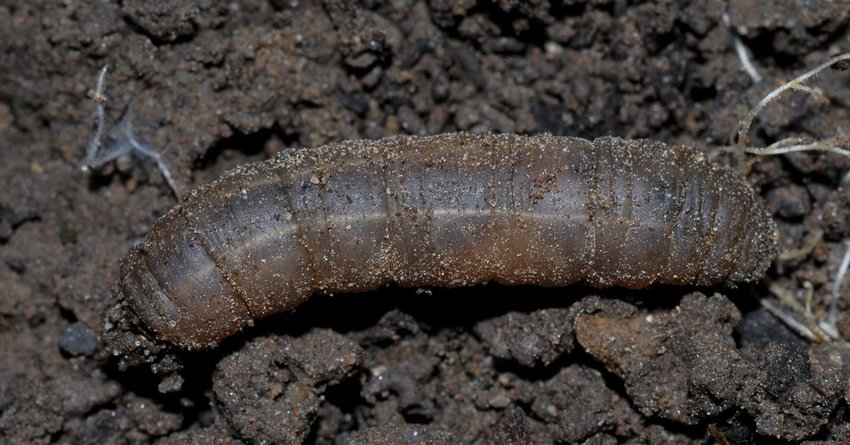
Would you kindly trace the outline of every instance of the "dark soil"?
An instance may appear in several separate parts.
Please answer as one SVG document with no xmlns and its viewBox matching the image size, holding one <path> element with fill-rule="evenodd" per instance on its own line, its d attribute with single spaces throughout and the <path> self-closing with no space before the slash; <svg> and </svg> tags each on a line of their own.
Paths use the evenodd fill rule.
<svg viewBox="0 0 850 445">
<path fill-rule="evenodd" d="M 841 342 L 813 342 L 801 338 L 759 306 L 758 299 L 771 297 L 767 282 L 735 289 L 656 288 L 642 291 L 481 287 L 450 290 L 386 289 L 373 293 L 316 298 L 294 313 L 272 317 L 210 351 L 172 354 L 167 361 L 133 367 L 104 348 L 102 339 L 121 257 L 177 199 L 152 161 L 125 157 L 88 173 L 80 169 L 92 134 L 96 75 L 107 64 L 108 146 L 122 143 L 127 128 L 145 145 L 161 150 L 182 195 L 239 163 L 262 159 L 289 146 L 314 146 L 337 140 L 453 131 L 539 133 L 592 137 L 611 135 L 692 145 L 719 158 L 746 111 L 777 84 L 848 48 L 850 5 L 845 2 L 659 1 L 654 3 L 490 0 L 290 1 L 5 1 L 0 7 L 0 443 L 318 443 L 322 444 L 467 443 L 837 443 L 850 441 L 850 350 Z M 850 162 L 836 155 L 806 153 L 760 159 L 748 175 L 779 221 L 784 255 L 769 272 L 770 283 L 802 302 L 811 283 L 813 315 L 825 320 L 831 287 L 850 234 L 850 188 L 839 183 Z M 829 70 L 815 82 L 833 101 L 829 106 L 795 92 L 765 110 L 755 124 L 750 143 L 760 146 L 790 136 L 825 138 L 850 132 L 850 77 Z M 756 83 L 742 68 L 724 12 L 764 79 Z M 839 331 L 850 340 L 850 313 L 846 299 L 839 302 Z"/>
</svg>

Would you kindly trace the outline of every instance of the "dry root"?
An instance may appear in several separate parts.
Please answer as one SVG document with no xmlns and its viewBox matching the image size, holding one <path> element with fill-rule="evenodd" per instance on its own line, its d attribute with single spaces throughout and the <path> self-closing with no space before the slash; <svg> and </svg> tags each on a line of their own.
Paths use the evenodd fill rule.
<svg viewBox="0 0 850 445">
<path fill-rule="evenodd" d="M 747 146 L 749 130 L 755 117 L 770 103 L 779 99 L 782 93 L 789 90 L 801 91 L 814 97 L 823 103 L 829 104 L 830 100 L 819 90 L 803 84 L 820 72 L 828 68 L 845 69 L 850 62 L 850 53 L 845 53 L 834 57 L 768 93 L 747 115 L 740 124 L 736 151 L 741 155 L 745 153 L 759 156 L 808 151 L 823 151 L 850 157 L 850 136 L 844 135 L 813 141 L 801 138 L 787 138 L 761 148 Z M 804 304 L 800 304 L 795 295 L 775 283 L 769 283 L 770 290 L 782 304 L 779 305 L 767 299 L 761 299 L 762 306 L 793 330 L 803 337 L 816 342 L 835 342 L 847 344 L 840 336 L 837 328 L 838 318 L 837 302 L 840 297 L 839 292 L 850 263 L 850 240 L 843 243 L 848 247 L 831 286 L 831 304 L 826 319 L 816 317 L 811 306 L 814 291 L 810 282 L 804 282 Z M 817 243 L 798 250 L 780 255 L 780 259 L 795 258 L 812 251 Z M 850 170 L 843 177 L 842 182 L 850 182 Z M 740 58 L 742 51 L 735 46 Z M 743 57 L 742 63 L 749 60 Z M 802 317 L 803 321 L 799 321 L 797 317 Z"/>
</svg>

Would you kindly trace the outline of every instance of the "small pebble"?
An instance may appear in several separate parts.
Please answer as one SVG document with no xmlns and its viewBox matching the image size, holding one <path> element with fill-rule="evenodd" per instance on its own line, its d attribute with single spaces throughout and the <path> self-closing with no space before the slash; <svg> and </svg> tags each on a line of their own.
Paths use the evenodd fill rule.
<svg viewBox="0 0 850 445">
<path fill-rule="evenodd" d="M 183 381 L 183 377 L 176 373 L 172 373 L 172 374 L 166 377 L 159 383 L 158 387 L 158 391 L 163 394 L 175 392 L 179 391 L 182 387 Z"/>
<path fill-rule="evenodd" d="M 78 356 L 83 355 L 88 356 L 94 353 L 98 346 L 98 342 L 91 330 L 83 324 L 78 322 L 73 322 L 61 330 L 59 337 L 59 346 L 62 351 L 73 356 Z"/>
</svg>

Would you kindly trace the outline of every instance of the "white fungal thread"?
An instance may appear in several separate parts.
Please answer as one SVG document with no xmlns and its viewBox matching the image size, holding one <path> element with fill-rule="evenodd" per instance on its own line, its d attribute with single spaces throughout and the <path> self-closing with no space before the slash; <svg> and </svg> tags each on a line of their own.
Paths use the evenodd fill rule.
<svg viewBox="0 0 850 445">
<path fill-rule="evenodd" d="M 95 90 L 91 94 L 96 103 L 94 119 L 95 123 L 95 132 L 87 147 L 86 154 L 82 167 L 83 171 L 89 171 L 100 167 L 122 156 L 131 155 L 140 158 L 146 158 L 154 161 L 162 175 L 177 198 L 181 199 L 181 195 L 172 175 L 164 159 L 164 151 L 157 150 L 139 141 L 134 133 L 128 112 L 117 126 L 118 136 L 113 139 L 108 138 L 110 124 L 107 120 L 106 113 L 107 100 L 105 79 L 108 69 L 108 64 L 99 71 Z"/>
</svg>

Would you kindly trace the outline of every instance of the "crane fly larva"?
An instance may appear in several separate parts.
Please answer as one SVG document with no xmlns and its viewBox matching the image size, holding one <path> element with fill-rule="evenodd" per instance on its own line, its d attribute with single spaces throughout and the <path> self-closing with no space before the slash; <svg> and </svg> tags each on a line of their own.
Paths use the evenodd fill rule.
<svg viewBox="0 0 850 445">
<path fill-rule="evenodd" d="M 312 149 L 288 150 L 264 162 L 245 165 L 200 188 L 156 223 L 145 241 L 134 248 L 122 266 L 119 289 L 141 320 L 158 336 L 186 348 L 208 347 L 261 317 L 294 308 L 315 294 L 371 290 L 392 282 L 400 286 L 463 286 L 489 282 L 514 285 L 560 286 L 580 282 L 597 287 L 643 288 L 653 283 L 703 285 L 752 281 L 761 277 L 777 253 L 776 226 L 744 177 L 709 161 L 696 151 L 645 140 L 628 140 L 609 137 L 592 140 L 556 136 L 478 135 L 458 133 L 423 137 L 400 136 L 371 141 L 348 141 Z"/>
</svg>

